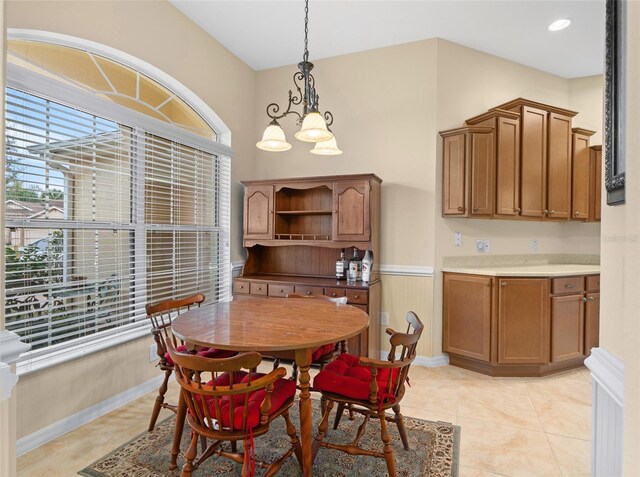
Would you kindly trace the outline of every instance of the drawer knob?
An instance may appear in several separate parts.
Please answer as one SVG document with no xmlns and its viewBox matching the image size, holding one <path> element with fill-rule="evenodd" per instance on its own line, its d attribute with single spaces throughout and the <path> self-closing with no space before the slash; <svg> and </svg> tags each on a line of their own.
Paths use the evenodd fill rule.
<svg viewBox="0 0 640 477">
<path fill-rule="evenodd" d="M 462 207 L 457 207 L 457 209 L 459 212 L 463 212 L 464 210 L 464 208 Z"/>
<path fill-rule="evenodd" d="M 594 301 L 594 297 L 593 296 L 589 296 L 588 299 L 588 300 L 592 302 Z"/>
<path fill-rule="evenodd" d="M 583 297 L 582 296 L 581 300 L 584 304 L 585 303 L 587 302 L 587 298 Z"/>
<path fill-rule="evenodd" d="M 570 288 L 575 288 L 575 284 L 565 284 L 565 286 L 564 284 L 565 288 L 572 289 Z"/>
<path fill-rule="evenodd" d="M 517 207 L 512 210 L 516 213 L 520 213 L 521 212 L 521 208 Z"/>
<path fill-rule="evenodd" d="M 501 282 L 501 286 L 503 286 L 503 287 L 507 285 L 507 282 L 503 282 L 505 281 Z"/>
<path fill-rule="evenodd" d="M 308 291 L 307 290 L 306 295 L 311 295 L 311 293 L 312 292 Z"/>
<path fill-rule="evenodd" d="M 333 294 L 332 292 L 332 296 L 335 297 L 338 295 L 334 292 Z"/>
<path fill-rule="evenodd" d="M 355 300 L 359 299 L 359 295 L 355 295 L 354 298 Z"/>
</svg>

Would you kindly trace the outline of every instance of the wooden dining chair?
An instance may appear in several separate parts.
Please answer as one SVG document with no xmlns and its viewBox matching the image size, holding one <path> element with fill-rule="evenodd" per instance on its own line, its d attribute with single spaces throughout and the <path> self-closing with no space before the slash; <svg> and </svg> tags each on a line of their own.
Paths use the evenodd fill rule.
<svg viewBox="0 0 640 477">
<path fill-rule="evenodd" d="M 424 327 L 415 313 L 408 311 L 406 318 L 408 325 L 406 333 L 399 333 L 387 327 L 386 333 L 390 336 L 390 350 L 386 361 L 363 357 L 359 358 L 349 354 L 342 354 L 315 377 L 313 384 L 314 389 L 319 390 L 327 402 L 315 441 L 319 446 L 339 450 L 352 455 L 366 455 L 385 459 L 389 476 L 396 477 L 394 452 L 390 444 L 390 436 L 387 429 L 387 421 L 396 423 L 405 451 L 410 449 L 402 415 L 400 411 L 400 403 L 405 393 L 405 384 L 408 380 L 409 367 L 416 357 L 416 347 Z M 338 426 L 345 407 L 363 415 L 364 419 L 358 429 L 352 444 L 337 444 L 324 441 L 327 430 L 329 416 L 334 403 L 338 404 L 337 412 L 334 424 L 334 430 Z M 378 419 L 380 423 L 383 452 L 361 448 L 359 442 L 371 418 Z M 388 409 L 393 409 L 393 416 L 385 414 Z"/>
<path fill-rule="evenodd" d="M 282 367 L 265 374 L 252 372 L 261 362 L 262 356 L 255 352 L 242 353 L 230 358 L 215 359 L 178 352 L 172 343 L 168 342 L 169 355 L 174 364 L 176 378 L 181 387 L 188 410 L 186 420 L 192 430 L 191 443 L 185 455 L 186 460 L 180 477 L 189 477 L 207 459 L 215 454 L 242 464 L 242 477 L 253 475 L 256 466 L 266 469 L 265 476 L 272 476 L 276 474 L 286 459 L 293 454 L 301 461 L 301 446 L 294 426 L 289 417 L 289 410 L 293 403 L 296 391 L 295 382 L 285 378 L 286 370 Z M 254 457 L 253 439 L 267 433 L 271 422 L 280 415 L 285 420 L 286 430 L 291 444 L 283 455 L 269 463 L 258 460 Z M 209 443 L 197 460 L 198 437 L 203 438 Z M 243 442 L 243 453 L 237 452 L 237 441 Z M 226 442 L 231 443 L 230 448 L 222 445 Z"/>
<path fill-rule="evenodd" d="M 146 313 L 152 324 L 152 334 L 156 343 L 159 360 L 157 365 L 165 374 L 164 379 L 158 390 L 158 395 L 155 402 L 148 430 L 153 431 L 161 409 L 168 409 L 175 413 L 177 409 L 176 405 L 165 403 L 164 398 L 168 388 L 168 381 L 173 371 L 174 367 L 168 352 L 168 342 L 172 343 L 174 347 L 180 351 L 186 351 L 188 347 L 183 343 L 178 341 L 171 331 L 171 320 L 183 312 L 195 307 L 199 307 L 205 301 L 205 294 L 196 294 L 191 296 L 146 305 Z M 191 351 L 200 355 L 217 358 L 221 358 L 235 355 L 237 352 L 204 348 L 195 348 Z"/>
<path fill-rule="evenodd" d="M 330 362 L 336 357 L 337 353 L 347 351 L 347 345 L 346 341 L 340 341 L 342 342 L 323 345 L 313 350 L 312 355 L 312 364 L 319 365 L 321 371 L 326 364 Z M 289 293 L 286 297 L 288 299 L 315 299 L 321 301 L 327 301 L 340 304 L 347 304 L 348 299 L 346 296 L 342 297 L 331 297 L 324 295 L 302 295 L 293 293 Z M 297 380 L 298 369 L 296 363 L 293 363 L 292 380 Z"/>
</svg>

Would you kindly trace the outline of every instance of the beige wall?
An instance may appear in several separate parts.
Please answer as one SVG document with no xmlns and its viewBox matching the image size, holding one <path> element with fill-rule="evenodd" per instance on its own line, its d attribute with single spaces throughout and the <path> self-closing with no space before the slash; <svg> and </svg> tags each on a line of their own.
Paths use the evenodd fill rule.
<svg viewBox="0 0 640 477">
<path fill-rule="evenodd" d="M 73 1 L 8 1 L 6 16 L 7 27 L 55 32 L 97 42 L 128 53 L 162 70 L 189 88 L 212 108 L 231 130 L 234 153 L 232 172 L 233 191 L 232 204 L 232 261 L 240 258 L 242 216 L 240 180 L 249 176 L 254 156 L 255 137 L 253 120 L 255 72 L 224 48 L 167 2 Z M 148 360 L 151 337 L 141 339 L 46 370 L 22 376 L 17 387 L 18 399 L 18 436 L 22 437 L 126 390 L 158 375 L 158 371 Z M 40 406 L 44 392 L 56 406 Z"/>
<path fill-rule="evenodd" d="M 640 189 L 637 185 L 640 180 L 640 139 L 637 132 L 640 128 L 640 116 L 637 106 L 640 102 L 640 2 L 627 2 L 627 40 L 626 63 L 627 68 L 626 113 L 626 204 L 613 207 L 602 205 L 602 237 L 601 284 L 602 288 L 600 346 L 617 355 L 624 363 L 624 433 L 624 475 L 636 476 L 640 468 L 640 403 L 638 399 L 640 392 L 640 321 L 639 317 L 640 295 L 633 285 L 637 282 L 640 269 Z"/>
</svg>

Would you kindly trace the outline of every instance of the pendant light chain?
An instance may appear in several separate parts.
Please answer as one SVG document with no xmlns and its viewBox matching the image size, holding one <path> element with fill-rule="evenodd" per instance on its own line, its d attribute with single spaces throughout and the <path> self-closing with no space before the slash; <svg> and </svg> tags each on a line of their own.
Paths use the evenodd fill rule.
<svg viewBox="0 0 640 477">
<path fill-rule="evenodd" d="M 303 61 L 306 62 L 308 61 L 309 52 L 308 51 L 308 0 L 305 0 L 305 27 L 304 31 L 305 33 L 304 42 L 304 46 Z"/>
</svg>

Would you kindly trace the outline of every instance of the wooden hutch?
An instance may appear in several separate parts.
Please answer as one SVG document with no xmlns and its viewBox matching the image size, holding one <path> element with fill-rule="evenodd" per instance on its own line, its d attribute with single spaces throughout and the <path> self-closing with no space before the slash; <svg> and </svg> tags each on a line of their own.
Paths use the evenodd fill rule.
<svg viewBox="0 0 640 477">
<path fill-rule="evenodd" d="M 234 300 L 258 295 L 284 299 L 288 293 L 311 295 L 346 296 L 349 304 L 365 310 L 370 315 L 370 327 L 359 336 L 349 340 L 349 350 L 352 354 L 380 358 L 380 316 L 381 284 L 379 275 L 380 253 L 379 241 L 380 231 L 380 199 L 381 179 L 373 174 L 349 175 L 245 181 L 243 236 L 243 244 L 249 253 L 241 277 L 234 278 L 233 285 Z M 361 259 L 367 249 L 373 251 L 374 261 L 370 283 L 358 281 L 351 285 L 345 280 L 335 280 L 335 265 L 343 248 L 347 259 L 352 257 L 355 246 Z"/>
</svg>

